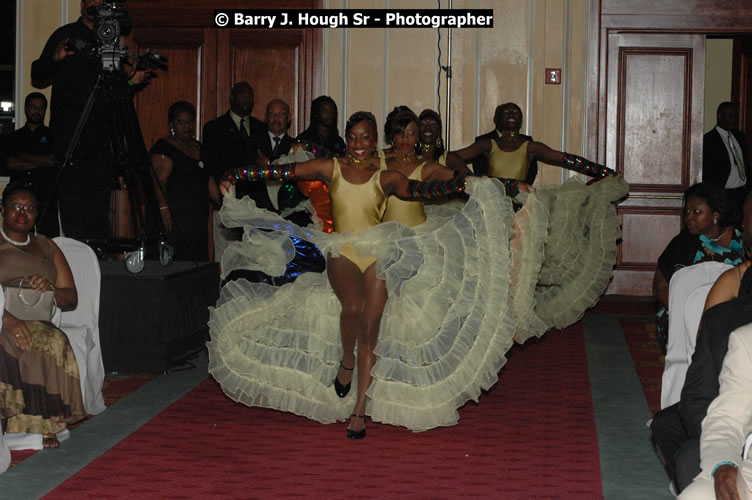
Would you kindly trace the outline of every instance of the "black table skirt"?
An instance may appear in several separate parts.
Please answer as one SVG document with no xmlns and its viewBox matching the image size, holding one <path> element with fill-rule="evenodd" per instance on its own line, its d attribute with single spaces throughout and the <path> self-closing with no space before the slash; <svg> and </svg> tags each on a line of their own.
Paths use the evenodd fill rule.
<svg viewBox="0 0 752 500">
<path fill-rule="evenodd" d="M 102 279 L 99 326 L 104 366 L 107 372 L 133 373 L 142 372 L 161 372 L 167 370 L 171 364 L 186 354 L 202 347 L 208 336 L 209 307 L 215 304 L 219 295 L 219 265 L 215 263 L 199 262 L 197 267 L 193 262 L 175 262 L 164 269 L 158 261 L 146 261 L 145 269 L 137 274 L 128 273 L 122 261 L 100 261 Z"/>
</svg>

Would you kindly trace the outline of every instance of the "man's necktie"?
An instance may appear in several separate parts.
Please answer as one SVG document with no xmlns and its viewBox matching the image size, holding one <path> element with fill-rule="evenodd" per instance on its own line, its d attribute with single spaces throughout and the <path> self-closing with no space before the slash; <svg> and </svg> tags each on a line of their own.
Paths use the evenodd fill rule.
<svg viewBox="0 0 752 500">
<path fill-rule="evenodd" d="M 731 137 L 731 133 L 728 132 L 727 140 L 729 145 L 730 150 L 740 177 L 743 182 L 746 178 L 745 169 L 743 160 L 734 142 Z"/>
<path fill-rule="evenodd" d="M 246 128 L 245 125 L 244 119 L 241 119 L 239 125 L 240 132 L 241 136 L 244 140 L 248 138 L 248 133 Z"/>
<path fill-rule="evenodd" d="M 276 158 L 279 147 L 279 146 L 281 139 L 280 137 L 273 137 L 274 143 L 274 147 L 272 153 L 272 159 Z"/>
</svg>

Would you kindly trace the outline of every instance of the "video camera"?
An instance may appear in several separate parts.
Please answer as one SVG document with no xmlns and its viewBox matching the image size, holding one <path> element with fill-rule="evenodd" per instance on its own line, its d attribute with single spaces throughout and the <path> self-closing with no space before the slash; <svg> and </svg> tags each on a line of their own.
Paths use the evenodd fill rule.
<svg viewBox="0 0 752 500">
<path fill-rule="evenodd" d="M 73 48 L 88 57 L 98 57 L 101 61 L 103 71 L 111 73 L 120 70 L 122 59 L 134 59 L 136 69 L 149 71 L 158 69 L 167 70 L 167 58 L 149 48 L 143 55 L 136 57 L 130 56 L 126 48 L 120 48 L 120 35 L 128 33 L 132 26 L 131 20 L 127 11 L 127 1 L 104 2 L 101 6 L 89 6 L 85 12 L 95 18 L 94 31 L 97 39 L 87 45 L 80 40 L 74 40 Z"/>
</svg>

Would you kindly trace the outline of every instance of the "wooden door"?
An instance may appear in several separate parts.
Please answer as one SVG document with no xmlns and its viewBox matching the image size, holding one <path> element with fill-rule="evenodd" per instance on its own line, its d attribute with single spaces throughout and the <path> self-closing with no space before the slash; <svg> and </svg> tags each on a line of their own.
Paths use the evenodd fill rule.
<svg viewBox="0 0 752 500">
<path fill-rule="evenodd" d="M 630 185 L 630 197 L 618 207 L 623 229 L 623 237 L 613 281 L 607 292 L 651 295 L 652 279 L 658 257 L 668 243 L 681 229 L 682 193 L 696 181 L 701 174 L 705 44 L 703 35 L 627 33 L 609 33 L 607 54 L 606 165 L 614 165 Z"/>
<path fill-rule="evenodd" d="M 150 148 L 158 139 L 168 135 L 168 108 L 179 99 L 195 104 L 197 110 L 196 133 L 199 140 L 204 123 L 225 113 L 229 108 L 230 89 L 237 81 L 248 81 L 255 90 L 255 105 L 251 115 L 263 120 L 266 104 L 274 98 L 281 98 L 290 105 L 293 119 L 289 134 L 294 136 L 303 129 L 309 118 L 310 101 L 321 93 L 322 30 L 307 29 L 285 30 L 235 30 L 214 28 L 212 22 L 216 1 L 198 0 L 180 3 L 173 0 L 130 0 L 128 10 L 133 23 L 132 31 L 125 40 L 130 53 L 140 55 L 150 48 L 168 59 L 168 71 L 157 71 L 158 76 L 151 80 L 147 88 L 137 94 L 135 105 L 146 148 Z M 132 236 L 126 195 L 119 193 L 114 207 L 115 235 Z M 286 8 L 319 8 L 320 0 L 290 0 Z M 268 7 L 266 2 L 249 0 L 237 5 L 246 8 Z"/>
</svg>

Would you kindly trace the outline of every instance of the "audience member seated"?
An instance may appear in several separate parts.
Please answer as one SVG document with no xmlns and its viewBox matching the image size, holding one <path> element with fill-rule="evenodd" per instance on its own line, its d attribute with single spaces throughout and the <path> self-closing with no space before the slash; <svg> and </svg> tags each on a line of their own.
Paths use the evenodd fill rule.
<svg viewBox="0 0 752 500">
<path fill-rule="evenodd" d="M 654 417 L 651 424 L 653 439 L 660 457 L 678 492 L 682 491 L 700 471 L 700 439 L 701 423 L 707 411 L 708 406 L 718 393 L 718 379 L 728 344 L 728 337 L 733 330 L 752 322 L 752 273 L 746 273 L 737 289 L 738 297 L 708 308 L 704 314 L 692 357 L 681 391 L 680 401 L 659 411 Z M 750 248 L 746 242 L 752 239 L 752 225 L 746 223 L 743 235 L 746 249 Z M 745 221 L 752 218 L 752 203 L 745 203 L 744 210 Z"/>
<path fill-rule="evenodd" d="M 659 309 L 657 315 L 657 326 L 659 339 L 665 350 L 668 339 L 668 329 L 669 283 L 675 271 L 681 268 L 701 262 L 714 261 L 734 265 L 741 263 L 744 255 L 741 233 L 731 225 L 732 212 L 724 190 L 709 183 L 699 183 L 689 188 L 684 195 L 684 222 L 686 227 L 671 241 L 659 258 L 653 281 L 653 295 L 659 303 Z"/>
<path fill-rule="evenodd" d="M 752 357 L 752 324 L 747 324 L 732 332 L 728 341 L 728 350 L 724 359 L 719 379 L 719 390 L 717 396 L 708 407 L 707 414 L 702 422 L 702 430 L 700 440 L 700 472 L 693 481 L 680 495 L 679 499 L 707 499 L 711 498 L 728 499 L 750 498 L 752 494 L 752 461 L 741 457 L 747 436 L 752 430 Z"/>
<path fill-rule="evenodd" d="M 171 105 L 168 111 L 169 136 L 158 140 L 151 149 L 150 154 L 155 176 L 154 190 L 158 201 L 161 218 L 168 242 L 175 248 L 175 260 L 187 260 L 208 261 L 208 238 L 209 200 L 214 201 L 216 205 L 220 205 L 221 201 L 215 180 L 200 159 L 201 144 L 194 138 L 195 133 L 196 111 L 193 105 L 184 101 L 178 101 Z"/>
<path fill-rule="evenodd" d="M 746 260 L 730 270 L 722 274 L 718 279 L 710 291 L 705 304 L 704 311 L 715 305 L 732 299 L 738 296 L 741 285 L 744 277 L 751 264 L 751 260 Z M 752 195 L 748 195 L 743 204 L 743 241 L 745 250 L 747 250 L 747 257 L 749 257 L 749 250 L 752 249 Z"/>
<path fill-rule="evenodd" d="M 686 487 L 692 479 L 699 472 L 700 456 L 699 448 L 701 425 L 709 404 L 718 393 L 718 378 L 728 345 L 728 337 L 733 330 L 752 321 L 752 295 L 742 295 L 737 298 L 713 307 L 705 312 L 690 366 L 687 371 L 679 402 L 661 410 L 655 414 L 651 424 L 652 434 L 656 447 L 670 477 L 679 491 Z M 752 285 L 752 281 L 748 275 L 745 281 L 745 289 Z"/>
<path fill-rule="evenodd" d="M 4 432 L 42 434 L 45 448 L 55 448 L 59 446 L 56 434 L 65 429 L 67 424 L 83 419 L 86 415 L 81 391 L 78 367 L 71 346 L 64 333 L 47 321 L 23 320 L 4 309 L 0 334 L 0 416 Z M 2 202 L 3 223 L 0 229 L 0 282 L 17 287 L 20 280 L 27 276 L 29 286 L 40 292 L 52 290 L 58 307 L 63 310 L 73 310 L 77 304 L 77 293 L 70 267 L 56 244 L 44 236 L 31 234 L 38 214 L 37 200 L 27 186 L 15 184 L 7 187 L 3 193 Z"/>
</svg>

